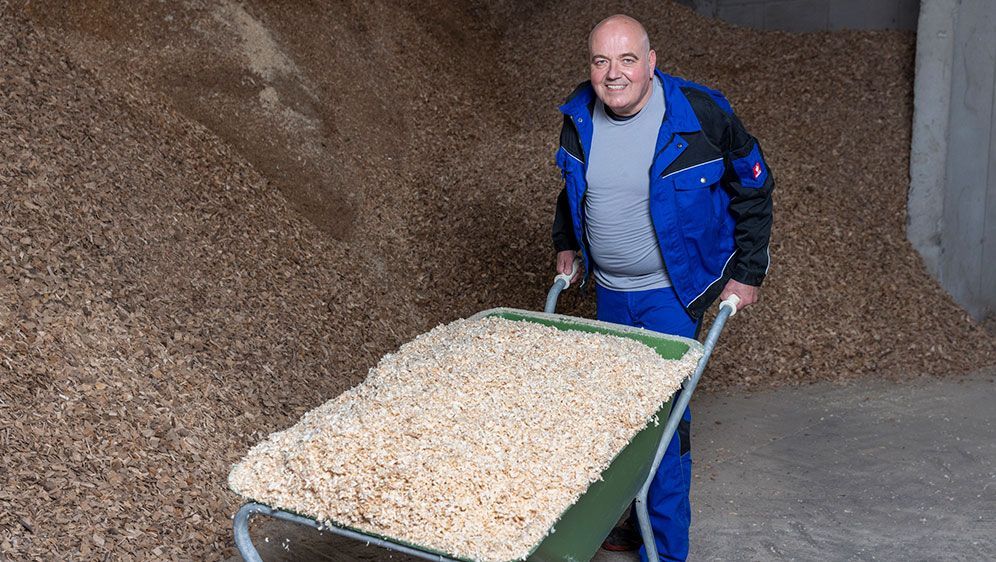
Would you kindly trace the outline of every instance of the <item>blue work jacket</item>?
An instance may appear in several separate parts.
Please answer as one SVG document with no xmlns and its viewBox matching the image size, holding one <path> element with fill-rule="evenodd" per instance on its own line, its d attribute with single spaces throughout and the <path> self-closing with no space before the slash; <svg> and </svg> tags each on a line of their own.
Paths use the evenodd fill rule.
<svg viewBox="0 0 996 562">
<path fill-rule="evenodd" d="M 650 214 L 667 272 L 680 301 L 691 315 L 699 318 L 731 278 L 749 285 L 761 285 L 769 265 L 768 247 L 772 218 L 771 192 L 775 183 L 756 139 L 748 133 L 720 92 L 656 71 L 665 97 L 665 109 L 650 170 Z M 553 232 L 555 250 L 581 250 L 587 282 L 593 267 L 585 232 L 585 204 L 587 161 L 593 134 L 592 115 L 597 97 L 589 81 L 581 84 L 560 108 L 565 117 L 556 160 L 566 182 L 558 200 Z"/>
</svg>

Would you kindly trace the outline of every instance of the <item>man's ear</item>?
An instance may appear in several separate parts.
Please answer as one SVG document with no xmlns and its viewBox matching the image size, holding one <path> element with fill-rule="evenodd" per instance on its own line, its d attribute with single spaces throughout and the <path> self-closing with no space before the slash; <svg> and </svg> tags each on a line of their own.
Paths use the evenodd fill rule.
<svg viewBox="0 0 996 562">
<path fill-rule="evenodd" d="M 651 70 L 655 69 L 656 67 L 656 55 L 655 50 L 651 49 L 648 56 L 648 61 L 650 65 Z"/>
</svg>

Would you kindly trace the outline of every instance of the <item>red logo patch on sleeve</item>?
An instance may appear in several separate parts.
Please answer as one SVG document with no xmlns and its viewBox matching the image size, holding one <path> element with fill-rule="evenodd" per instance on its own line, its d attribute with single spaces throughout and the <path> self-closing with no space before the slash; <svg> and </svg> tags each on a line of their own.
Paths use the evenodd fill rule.
<svg viewBox="0 0 996 562">
<path fill-rule="evenodd" d="M 752 169 L 753 173 L 753 178 L 756 179 L 761 175 L 762 171 L 761 165 L 760 162 L 756 162 L 753 167 Z"/>
</svg>

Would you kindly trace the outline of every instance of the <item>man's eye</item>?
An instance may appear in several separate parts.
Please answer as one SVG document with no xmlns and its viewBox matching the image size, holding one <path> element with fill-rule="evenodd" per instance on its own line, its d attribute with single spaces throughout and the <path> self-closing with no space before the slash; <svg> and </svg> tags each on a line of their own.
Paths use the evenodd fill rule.
<svg viewBox="0 0 996 562">
<path fill-rule="evenodd" d="M 636 62 L 635 59 L 629 58 L 624 58 L 623 61 L 623 63 L 627 65 L 631 65 L 635 63 Z"/>
</svg>

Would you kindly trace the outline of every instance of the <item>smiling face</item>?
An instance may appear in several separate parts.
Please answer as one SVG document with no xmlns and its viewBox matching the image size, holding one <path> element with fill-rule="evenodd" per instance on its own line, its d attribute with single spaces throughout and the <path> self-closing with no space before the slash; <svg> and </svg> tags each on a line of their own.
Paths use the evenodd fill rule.
<svg viewBox="0 0 996 562">
<path fill-rule="evenodd" d="M 650 98 L 656 58 L 655 52 L 650 49 L 648 37 L 642 26 L 635 20 L 626 16 L 613 16 L 601 22 L 593 29 L 589 39 L 590 61 L 590 77 L 597 97 L 616 114 L 622 116 L 633 115 L 640 111 Z"/>
</svg>

